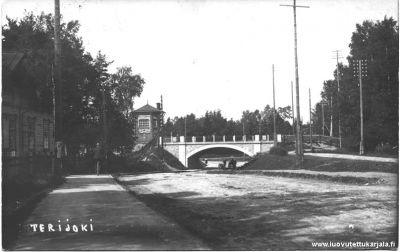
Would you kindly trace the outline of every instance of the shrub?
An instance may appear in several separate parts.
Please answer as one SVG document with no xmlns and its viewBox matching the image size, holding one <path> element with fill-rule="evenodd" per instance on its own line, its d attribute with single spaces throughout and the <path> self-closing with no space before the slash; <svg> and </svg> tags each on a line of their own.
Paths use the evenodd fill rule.
<svg viewBox="0 0 400 252">
<path fill-rule="evenodd" d="M 275 155 L 284 156 L 288 155 L 288 151 L 285 149 L 281 147 L 272 147 L 269 152 L 271 154 Z"/>
<path fill-rule="evenodd" d="M 382 142 L 381 144 L 377 145 L 375 149 L 375 152 L 383 154 L 396 154 L 398 148 L 391 145 L 392 144 L 387 143 L 383 144 Z"/>
</svg>

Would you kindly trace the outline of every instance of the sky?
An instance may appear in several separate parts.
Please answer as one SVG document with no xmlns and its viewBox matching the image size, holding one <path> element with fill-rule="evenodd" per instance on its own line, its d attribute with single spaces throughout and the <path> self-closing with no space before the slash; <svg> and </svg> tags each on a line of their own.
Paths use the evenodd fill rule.
<svg viewBox="0 0 400 252">
<path fill-rule="evenodd" d="M 291 105 L 291 80 L 295 86 L 293 8 L 280 6 L 280 4 L 293 4 L 293 0 L 213 0 L 160 0 L 156 1 L 134 0 L 60 0 L 63 21 L 78 20 L 81 25 L 79 33 L 83 40 L 85 49 L 94 56 L 100 51 L 114 62 L 109 69 L 112 74 L 120 66 L 131 66 L 135 74 L 140 74 L 146 81 L 143 92 L 140 97 L 135 99 L 134 110 L 148 103 L 154 106 L 162 94 L 167 117 L 184 116 L 191 113 L 201 117 L 208 110 L 221 110 L 223 116 L 227 118 L 240 119 L 244 110 L 261 110 L 268 104 L 273 105 L 273 64 L 276 101 L 276 108 Z M 311 89 L 311 101 L 313 105 L 319 101 L 324 80 L 332 79 L 336 64 L 335 50 L 339 50 L 343 59 L 338 59 L 347 65 L 346 57 L 349 53 L 349 44 L 357 23 L 361 23 L 365 20 L 381 20 L 386 16 L 398 19 L 398 5 L 396 0 L 297 0 L 297 5 L 305 5 L 311 8 L 297 8 L 299 80 L 301 117 L 305 122 L 309 121 L 309 89 Z M 19 0 L 3 0 L 1 6 L 2 24 L 7 16 L 14 18 L 22 17 L 25 11 L 50 13 L 54 11 L 54 0 L 23 1 Z"/>
</svg>

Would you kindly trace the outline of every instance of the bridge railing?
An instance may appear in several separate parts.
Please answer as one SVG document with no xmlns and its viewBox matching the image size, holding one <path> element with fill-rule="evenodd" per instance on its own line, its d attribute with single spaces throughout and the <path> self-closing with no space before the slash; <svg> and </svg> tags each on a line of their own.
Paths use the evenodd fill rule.
<svg viewBox="0 0 400 252">
<path fill-rule="evenodd" d="M 320 135 L 312 135 L 312 142 L 315 143 L 323 143 L 334 146 L 339 146 L 340 139 L 337 137 L 326 136 Z M 295 135 L 282 135 L 282 142 L 288 143 L 293 142 L 295 142 Z M 304 143 L 310 143 L 310 135 L 303 135 L 302 138 Z"/>
<path fill-rule="evenodd" d="M 225 141 L 228 142 L 233 142 L 234 140 L 234 136 L 225 136 Z"/>
<path fill-rule="evenodd" d="M 181 136 L 167 136 L 163 137 L 163 142 L 166 143 L 181 143 L 188 142 L 186 143 L 201 142 L 243 142 L 264 141 L 271 141 L 272 137 L 268 135 L 261 135 L 263 136 L 255 135 L 232 135 L 228 136 L 222 135 L 224 136 L 218 135 L 210 135 L 208 136 L 185 136 L 187 137 Z M 290 137 L 288 136 L 281 136 L 284 137 Z"/>
</svg>

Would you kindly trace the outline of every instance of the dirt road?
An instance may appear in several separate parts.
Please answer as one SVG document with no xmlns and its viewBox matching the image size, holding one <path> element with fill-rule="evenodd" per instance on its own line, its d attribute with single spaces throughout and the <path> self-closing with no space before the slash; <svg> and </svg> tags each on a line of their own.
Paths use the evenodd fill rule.
<svg viewBox="0 0 400 252">
<path fill-rule="evenodd" d="M 120 177 L 120 181 L 149 205 L 174 219 L 202 238 L 214 249 L 248 250 L 291 249 L 313 249 L 312 242 L 331 241 L 397 241 L 397 184 L 381 185 L 363 185 L 343 184 L 317 180 L 237 174 L 208 174 L 204 172 L 188 172 L 184 173 L 170 173 Z"/>
<path fill-rule="evenodd" d="M 127 192 L 109 175 L 96 176 L 92 175 L 68 176 L 65 184 L 53 191 L 40 202 L 32 214 L 23 226 L 24 228 L 17 240 L 16 245 L 11 249 L 18 250 L 173 250 L 208 249 L 201 241 L 189 234 L 174 222 L 150 209 Z"/>
</svg>

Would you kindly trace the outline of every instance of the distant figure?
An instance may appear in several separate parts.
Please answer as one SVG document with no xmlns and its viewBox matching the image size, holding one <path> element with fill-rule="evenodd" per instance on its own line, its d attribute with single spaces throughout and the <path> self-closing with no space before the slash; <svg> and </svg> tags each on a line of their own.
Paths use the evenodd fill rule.
<svg viewBox="0 0 400 252">
<path fill-rule="evenodd" d="M 100 143 L 97 143 L 95 148 L 94 151 L 94 152 L 95 170 L 97 175 L 99 175 L 101 166 L 102 159 L 104 158 L 104 154 L 103 150 L 100 145 Z"/>
<path fill-rule="evenodd" d="M 236 167 L 236 161 L 232 158 L 229 162 L 228 167 L 232 169 L 235 169 Z"/>
<path fill-rule="evenodd" d="M 206 159 L 204 159 L 205 164 L 207 167 L 208 163 L 208 160 Z"/>
</svg>

